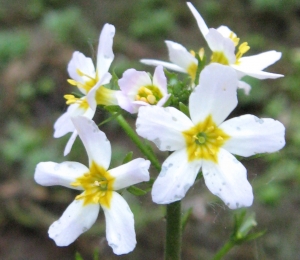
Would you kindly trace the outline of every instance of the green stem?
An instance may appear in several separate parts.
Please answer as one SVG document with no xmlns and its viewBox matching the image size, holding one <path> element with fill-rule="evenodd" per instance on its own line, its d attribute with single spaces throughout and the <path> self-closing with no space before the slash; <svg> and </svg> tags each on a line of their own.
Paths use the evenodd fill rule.
<svg viewBox="0 0 300 260">
<path fill-rule="evenodd" d="M 222 259 L 222 257 L 226 255 L 230 250 L 231 249 L 235 246 L 235 243 L 231 240 L 229 240 L 217 253 L 214 257 L 213 260 L 218 260 Z"/>
<path fill-rule="evenodd" d="M 181 258 L 181 238 L 182 234 L 181 215 L 181 201 L 177 201 L 169 204 L 165 207 L 167 208 L 166 220 L 167 218 L 166 235 L 165 257 L 165 260 L 180 260 Z"/>
<path fill-rule="evenodd" d="M 124 118 L 122 115 L 118 115 L 116 118 L 116 119 L 125 132 L 131 139 L 145 156 L 150 160 L 152 164 L 157 170 L 159 172 L 161 171 L 161 167 L 160 163 L 153 152 L 144 144 L 136 133 Z"/>
</svg>

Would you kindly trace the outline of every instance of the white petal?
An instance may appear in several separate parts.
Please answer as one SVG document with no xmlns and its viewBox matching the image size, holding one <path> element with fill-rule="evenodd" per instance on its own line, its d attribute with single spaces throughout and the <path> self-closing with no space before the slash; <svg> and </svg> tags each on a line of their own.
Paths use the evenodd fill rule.
<svg viewBox="0 0 300 260">
<path fill-rule="evenodd" d="M 242 207 L 246 207 L 251 206 L 253 201 L 253 197 L 252 188 L 247 179 L 247 172 L 244 166 L 232 155 L 225 150 L 221 148 L 218 155 L 218 162 L 217 164 L 211 161 L 203 161 L 203 165 L 202 169 L 204 178 L 206 185 L 210 191 L 224 201 L 224 202 L 230 209 L 234 209 Z"/>
<path fill-rule="evenodd" d="M 131 161 L 127 163 L 115 168 L 108 171 L 111 176 L 115 178 L 114 185 L 113 183 L 114 190 L 117 190 L 122 189 L 141 182 L 148 181 L 149 181 L 150 178 L 149 173 L 150 161 L 141 158 L 137 158 L 137 159 Z"/>
<path fill-rule="evenodd" d="M 165 41 L 166 44 L 168 48 L 169 53 L 169 57 L 170 61 L 182 68 L 187 72 L 189 67 L 194 64 L 196 64 L 197 66 L 198 62 L 197 59 L 189 52 L 188 52 L 186 48 L 180 44 L 176 43 L 172 41 Z"/>
<path fill-rule="evenodd" d="M 100 131 L 98 127 L 95 122 L 91 120 L 84 117 L 76 117 L 71 119 L 72 120 L 84 145 L 88 155 L 89 161 L 89 166 L 93 162 L 97 163 L 97 165 L 101 166 L 106 169 L 108 168 L 110 163 L 111 157 L 111 145 L 106 136 L 104 132 Z"/>
<path fill-rule="evenodd" d="M 261 153 L 269 153 L 277 151 L 281 149 L 285 145 L 285 141 L 284 137 L 285 133 L 285 128 L 280 122 L 273 119 L 267 118 L 260 119 L 255 116 L 251 115 L 246 115 L 234 118 L 233 118 L 223 123 L 219 126 L 225 133 L 232 137 L 224 144 L 223 148 L 234 154 L 242 156 L 249 156 Z"/>
<path fill-rule="evenodd" d="M 246 95 L 249 95 L 251 88 L 251 86 L 247 83 L 242 81 L 238 81 L 238 87 L 239 89 L 243 89 Z"/>
<path fill-rule="evenodd" d="M 235 63 L 236 59 L 235 52 L 234 54 L 235 48 L 233 41 L 231 39 L 223 37 L 216 29 L 209 29 L 209 32 L 206 37 L 207 42 L 210 48 L 213 52 L 222 52 L 225 56 L 227 59 L 229 64 Z"/>
<path fill-rule="evenodd" d="M 97 90 L 103 85 L 108 84 L 110 82 L 111 78 L 112 77 L 110 73 L 104 73 L 103 75 L 97 83 L 89 92 L 87 95 L 87 99 L 88 103 L 91 108 L 91 109 L 95 111 L 97 107 L 96 94 Z"/>
<path fill-rule="evenodd" d="M 114 253 L 118 255 L 125 254 L 131 252 L 135 248 L 136 242 L 136 237 L 134 227 L 134 217 L 127 203 L 122 196 L 117 193 L 118 192 L 114 192 L 111 201 L 110 208 L 102 207 L 104 211 L 106 223 L 106 236 L 109 246 L 112 247 Z"/>
<path fill-rule="evenodd" d="M 95 222 L 97 218 L 99 212 L 100 206 L 99 204 L 93 204 L 83 205 L 83 200 L 74 200 L 68 207 L 63 214 L 60 219 L 54 222 L 50 227 L 48 231 L 49 237 L 53 239 L 57 246 L 67 246 L 76 240 L 79 236 L 90 228 Z"/>
<path fill-rule="evenodd" d="M 114 55 L 112 47 L 113 47 L 113 40 L 115 33 L 115 28 L 114 26 L 109 24 L 105 24 L 100 34 L 99 41 L 97 57 L 97 70 L 98 78 L 101 79 L 106 72 L 108 72 L 110 66 L 114 58 Z"/>
<path fill-rule="evenodd" d="M 167 79 L 165 75 L 163 69 L 163 65 L 162 67 L 161 65 L 156 67 L 153 77 L 153 85 L 157 87 L 161 90 L 162 94 L 165 95 L 167 94 Z"/>
<path fill-rule="evenodd" d="M 185 196 L 187 191 L 194 183 L 201 166 L 201 160 L 194 161 L 190 162 L 188 161 L 186 148 L 173 152 L 163 163 L 161 172 L 155 181 L 152 188 L 152 198 L 153 202 L 160 204 L 168 204 L 180 200 Z"/>
<path fill-rule="evenodd" d="M 190 95 L 189 104 L 190 115 L 193 122 L 196 124 L 203 121 L 207 116 L 211 115 L 214 121 L 217 125 L 222 122 L 237 105 L 237 90 L 238 82 L 237 78 L 236 73 L 231 67 L 213 63 L 209 65 L 204 68 L 200 75 L 199 84 Z"/>
<path fill-rule="evenodd" d="M 199 28 L 201 32 L 205 39 L 205 35 L 206 36 L 208 32 L 208 28 L 205 22 L 201 16 L 192 4 L 193 3 L 187 2 L 187 4 L 195 18 L 197 22 Z"/>
<path fill-rule="evenodd" d="M 140 62 L 145 64 L 148 65 L 153 66 L 157 66 L 161 65 L 166 68 L 175 71 L 185 73 L 187 73 L 187 71 L 181 67 L 175 64 L 158 60 L 150 59 L 141 59 Z"/>
<path fill-rule="evenodd" d="M 83 83 L 88 80 L 89 80 L 89 78 L 84 76 L 80 76 L 77 72 L 77 70 L 79 70 L 86 75 L 90 76 L 91 78 L 95 78 L 95 70 L 93 62 L 91 58 L 87 57 L 79 51 L 75 51 L 73 54 L 72 58 L 69 63 L 67 69 L 69 74 L 71 78 L 78 82 Z M 81 88 L 78 89 L 83 93 L 86 94 L 85 90 Z"/>
<path fill-rule="evenodd" d="M 282 77 L 284 77 L 284 75 L 280 74 L 271 73 L 263 71 L 257 70 L 255 69 L 257 68 L 252 68 L 244 66 L 236 65 L 230 65 L 239 72 L 240 72 L 242 76 L 248 75 L 249 76 L 259 79 L 263 80 L 264 79 L 274 79 Z"/>
<path fill-rule="evenodd" d="M 34 178 L 37 183 L 44 186 L 48 186 L 59 185 L 64 186 L 69 188 L 83 190 L 79 187 L 74 187 L 70 185 L 74 181 L 85 173 L 89 172 L 88 168 L 82 164 L 77 162 L 71 162 L 67 161 L 67 162 L 58 163 L 52 162 L 41 162 L 36 166 Z"/>
<path fill-rule="evenodd" d="M 236 37 L 238 36 L 230 30 L 227 26 L 221 25 L 223 26 L 218 27 L 217 30 L 223 37 L 228 38 L 229 38 L 232 33 L 233 35 L 231 36 Z"/>
<path fill-rule="evenodd" d="M 274 51 L 269 51 L 255 55 L 251 56 L 244 57 L 240 58 L 239 62 L 241 67 L 247 67 L 252 68 L 258 71 L 262 70 L 271 65 L 277 61 L 281 58 L 281 52 L 279 52 L 272 50 Z"/>
<path fill-rule="evenodd" d="M 248 75 L 259 79 L 275 79 L 284 76 L 280 74 L 270 73 L 262 71 L 262 70 L 271 65 L 277 61 L 281 58 L 281 53 L 279 52 L 273 51 L 269 51 L 260 54 L 246 57 L 243 57 L 239 59 L 239 63 L 238 65 L 232 64 L 232 67 L 239 71 L 244 75 Z"/>
<path fill-rule="evenodd" d="M 185 146 L 185 139 L 181 132 L 191 128 L 193 125 L 189 118 L 181 112 L 173 107 L 169 107 L 165 108 L 154 106 L 146 106 L 139 109 L 138 117 L 136 123 L 136 130 L 139 135 L 155 143 L 158 148 L 162 151 L 172 151 L 180 149 Z"/>
<path fill-rule="evenodd" d="M 71 120 L 72 117 L 79 116 L 84 116 L 91 119 L 94 115 L 95 111 L 91 110 L 90 108 L 86 109 L 83 108 L 77 103 L 70 105 L 65 113 L 58 118 L 54 125 L 54 137 L 57 138 L 61 137 L 70 132 L 74 132 L 75 128 Z"/>
<path fill-rule="evenodd" d="M 64 152 L 64 156 L 67 156 L 70 152 L 74 143 L 76 139 L 78 134 L 77 130 L 74 130 L 74 131 L 68 141 L 65 147 Z"/>
</svg>

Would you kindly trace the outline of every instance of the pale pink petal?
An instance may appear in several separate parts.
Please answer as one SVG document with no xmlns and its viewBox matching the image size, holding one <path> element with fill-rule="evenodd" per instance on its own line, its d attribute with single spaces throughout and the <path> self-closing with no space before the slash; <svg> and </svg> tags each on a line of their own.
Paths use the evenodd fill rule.
<svg viewBox="0 0 300 260">
<path fill-rule="evenodd" d="M 228 66 L 224 66 L 219 64 L 214 63 L 209 65 L 204 68 L 200 75 L 199 84 L 190 95 L 189 104 L 190 115 L 193 122 L 195 124 L 204 121 L 210 114 L 217 125 L 221 123 L 237 105 L 237 90 L 238 82 L 237 78 L 236 73 L 233 69 Z"/>
<path fill-rule="evenodd" d="M 178 110 L 172 107 L 165 108 L 154 106 L 146 106 L 139 109 L 138 117 L 136 123 L 136 130 L 139 135 L 155 143 L 158 148 L 163 151 L 172 151 L 180 149 L 184 147 L 186 143 L 182 131 L 190 129 L 193 125 L 190 119 L 184 114 Z"/>
<path fill-rule="evenodd" d="M 106 237 L 109 245 L 113 250 L 114 253 L 118 255 L 130 253 L 135 247 L 136 243 L 136 237 L 134 227 L 134 217 L 127 203 L 121 195 L 114 191 L 110 203 L 110 208 L 102 206 L 105 215 L 106 225 Z"/>
<path fill-rule="evenodd" d="M 164 73 L 163 68 L 161 65 L 159 66 L 157 66 L 154 72 L 153 79 L 153 85 L 159 88 L 163 95 L 166 95 L 167 93 L 167 79 Z"/>
<path fill-rule="evenodd" d="M 205 38 L 208 32 L 208 28 L 205 22 L 199 13 L 196 9 L 192 4 L 193 3 L 187 2 L 187 4 L 192 13 L 196 20 L 199 28 L 201 32 L 204 37 Z"/>
<path fill-rule="evenodd" d="M 154 203 L 161 204 L 168 204 L 182 199 L 186 194 L 189 189 L 194 183 L 201 166 L 201 160 L 196 160 L 189 162 L 187 156 L 187 152 L 185 148 L 180 150 L 173 152 L 163 163 L 161 172 L 155 181 L 152 188 L 152 199 Z"/>
<path fill-rule="evenodd" d="M 245 168 L 235 157 L 225 150 L 221 148 L 218 155 L 218 162 L 216 163 L 209 161 L 203 161 L 202 171 L 206 186 L 207 186 L 210 191 L 224 201 L 224 202 L 230 209 L 234 209 L 242 207 L 248 207 L 252 205 L 253 199 L 253 195 L 252 188 L 247 179 L 247 172 Z"/>
<path fill-rule="evenodd" d="M 44 186 L 51 186 L 58 185 L 74 189 L 82 190 L 82 187 L 75 187 L 70 184 L 75 181 L 77 177 L 83 176 L 84 173 L 88 173 L 89 169 L 81 163 L 68 161 L 60 163 L 50 162 L 41 162 L 36 166 L 34 178 L 37 183 Z"/>
<path fill-rule="evenodd" d="M 141 158 L 137 158 L 127 163 L 113 169 L 110 169 L 108 172 L 111 176 L 115 178 L 113 185 L 114 190 L 119 190 L 130 186 L 141 182 L 149 181 L 150 178 L 149 173 L 150 161 Z"/>
<path fill-rule="evenodd" d="M 78 117 L 72 118 L 72 120 L 84 145 L 88 155 L 89 161 L 89 166 L 93 162 L 102 167 L 106 170 L 109 166 L 111 158 L 111 145 L 106 136 L 104 132 L 100 131 L 98 127 L 95 122 L 91 120 L 84 117 Z"/>
<path fill-rule="evenodd" d="M 227 134 L 232 137 L 228 140 L 227 140 L 223 147 L 225 149 L 234 154 L 242 156 L 249 156 L 262 153 L 271 153 L 279 150 L 285 145 L 285 141 L 284 137 L 285 133 L 285 128 L 282 123 L 273 119 L 268 118 L 264 118 L 260 119 L 255 116 L 251 115 L 245 115 L 239 117 L 233 118 L 221 124 L 219 127 L 221 129 Z"/>
<path fill-rule="evenodd" d="M 99 41 L 97 57 L 97 71 L 98 79 L 102 79 L 103 75 L 107 72 L 108 72 L 110 66 L 114 58 L 114 55 L 112 47 L 113 47 L 113 40 L 115 33 L 115 28 L 113 25 L 109 24 L 105 24 L 100 34 Z"/>
<path fill-rule="evenodd" d="M 57 246 L 67 246 L 76 240 L 79 236 L 90 228 L 95 222 L 97 218 L 99 212 L 100 206 L 99 204 L 93 204 L 83 205 L 83 200 L 74 200 L 68 207 L 63 214 L 60 219 L 54 222 L 50 227 L 48 231 L 49 237 L 53 239 Z"/>
</svg>

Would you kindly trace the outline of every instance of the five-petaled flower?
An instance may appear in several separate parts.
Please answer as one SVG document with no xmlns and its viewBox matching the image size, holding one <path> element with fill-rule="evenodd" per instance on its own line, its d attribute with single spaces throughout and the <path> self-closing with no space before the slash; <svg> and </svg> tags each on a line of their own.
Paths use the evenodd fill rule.
<svg viewBox="0 0 300 260">
<path fill-rule="evenodd" d="M 262 70 L 274 63 L 281 58 L 281 53 L 273 50 L 256 55 L 245 57 L 242 56 L 250 49 L 247 42 L 244 42 L 239 45 L 239 39 L 235 33 L 230 30 L 227 26 L 221 26 L 216 29 L 212 28 L 208 28 L 205 22 L 193 5 L 189 2 L 186 2 L 196 20 L 199 28 L 208 45 L 212 52 L 211 59 L 211 63 L 218 63 L 232 67 L 236 70 L 239 79 L 246 75 L 248 75 L 258 79 L 265 79 L 269 78 L 273 79 L 284 76 L 280 74 L 269 73 Z M 180 72 L 187 73 L 194 79 L 197 70 L 198 62 L 193 51 L 188 52 L 185 47 L 180 44 L 170 41 L 166 41 L 169 53 L 169 58 L 172 63 L 148 59 L 142 59 L 141 62 L 150 65 L 162 65 L 166 68 Z M 248 84 L 240 80 L 237 87 L 244 89 L 247 94 L 248 94 L 251 88 Z M 238 50 L 235 54 L 235 49 L 238 45 Z"/>
<path fill-rule="evenodd" d="M 151 105 L 163 106 L 170 96 L 167 92 L 167 80 L 164 73 L 162 66 L 156 67 L 152 80 L 146 72 L 142 71 L 137 71 L 134 69 L 129 69 L 124 72 L 122 78 L 118 81 L 121 91 L 118 91 L 116 94 L 119 106 L 130 113 L 137 113 L 140 106 Z"/>
<path fill-rule="evenodd" d="M 97 104 L 102 105 L 113 105 L 118 104 L 115 95 L 116 91 L 111 90 L 103 86 L 109 82 L 111 78 L 111 74 L 107 72 L 114 58 L 112 47 L 113 43 L 113 39 L 115 32 L 115 27 L 109 24 L 105 24 L 100 35 L 98 48 L 96 70 L 95 69 L 92 59 L 77 51 L 74 52 L 71 60 L 68 65 L 68 72 L 71 78 L 67 81 L 73 86 L 77 86 L 83 97 L 79 98 L 69 94 L 64 96 L 67 100 L 66 103 L 70 105 L 66 112 L 58 118 L 54 125 L 54 137 L 58 138 L 70 132 L 73 132 L 64 150 L 64 155 L 68 155 L 77 136 L 77 132 L 71 120 L 72 117 L 80 115 L 92 119 L 95 113 Z"/>
<path fill-rule="evenodd" d="M 247 172 L 245 168 L 232 154 L 246 157 L 265 152 L 269 153 L 277 151 L 285 145 L 284 134 L 285 128 L 280 122 L 268 118 L 260 119 L 252 115 L 246 115 L 223 121 L 237 105 L 237 90 L 238 80 L 235 71 L 230 67 L 214 63 L 206 67 L 200 74 L 199 84 L 190 95 L 189 102 L 189 111 L 191 119 L 177 109 L 170 107 L 165 108 L 154 106 L 140 107 L 136 124 L 139 135 L 155 143 L 161 151 L 174 151 L 163 163 L 161 172 L 155 181 L 152 190 L 153 201 L 160 204 L 167 204 L 182 199 L 193 184 L 201 168 L 206 185 L 211 192 L 221 198 L 228 207 L 233 209 L 252 205 L 253 197 L 252 189 L 247 179 Z"/>
<path fill-rule="evenodd" d="M 127 203 L 124 199 L 117 191 L 140 182 L 149 180 L 149 174 L 148 170 L 150 165 L 149 161 L 139 158 L 113 169 L 107 170 L 109 166 L 111 158 L 111 145 L 103 132 L 99 130 L 95 123 L 86 117 L 79 116 L 71 119 L 86 149 L 89 160 L 89 168 L 82 164 L 77 162 L 65 162 L 61 163 L 47 162 L 42 162 L 37 165 L 34 177 L 37 183 L 45 186 L 58 185 L 84 191 L 78 195 L 65 211 L 59 220 L 55 221 L 50 227 L 48 232 L 50 237 L 55 241 L 58 246 L 67 246 L 79 237 L 78 236 L 90 228 L 96 220 L 101 206 L 104 211 L 106 222 L 106 236 L 108 243 L 112 248 L 115 254 L 124 254 L 133 250 L 136 244 L 133 215 Z"/>
</svg>

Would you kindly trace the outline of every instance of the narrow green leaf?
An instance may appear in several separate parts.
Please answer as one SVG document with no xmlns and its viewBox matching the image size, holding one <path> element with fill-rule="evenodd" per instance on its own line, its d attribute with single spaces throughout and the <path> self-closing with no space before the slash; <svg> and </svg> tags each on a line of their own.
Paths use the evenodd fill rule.
<svg viewBox="0 0 300 260">
<path fill-rule="evenodd" d="M 127 191 L 136 196 L 141 196 L 147 194 L 147 192 L 141 189 L 136 187 L 137 186 L 131 186 L 127 188 Z"/>
<path fill-rule="evenodd" d="M 127 163 L 132 160 L 133 152 L 131 151 L 128 153 L 127 154 L 123 160 L 123 161 L 122 165 L 123 164 Z"/>
<path fill-rule="evenodd" d="M 76 251 L 75 256 L 75 260 L 84 260 L 78 251 L 77 253 Z"/>
<path fill-rule="evenodd" d="M 187 106 L 181 102 L 179 102 L 179 108 L 181 112 L 182 112 L 189 117 L 190 117 L 189 110 Z"/>
<path fill-rule="evenodd" d="M 182 217 L 181 223 L 182 227 L 182 233 L 183 231 L 184 230 L 189 219 L 193 210 L 193 209 L 191 206 L 184 214 Z"/>
</svg>

